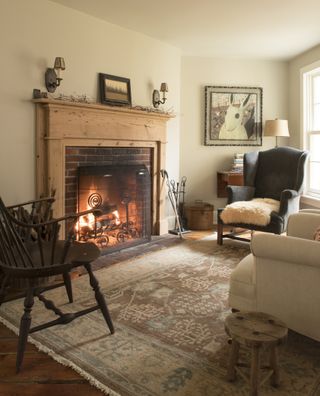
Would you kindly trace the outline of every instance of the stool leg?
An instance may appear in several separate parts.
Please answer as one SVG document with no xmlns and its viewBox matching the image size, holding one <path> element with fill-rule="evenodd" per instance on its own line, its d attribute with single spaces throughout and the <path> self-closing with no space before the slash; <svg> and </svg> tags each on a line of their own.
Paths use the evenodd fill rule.
<svg viewBox="0 0 320 396">
<path fill-rule="evenodd" d="M 228 369 L 227 374 L 227 380 L 231 382 L 236 380 L 236 371 L 235 367 L 238 361 L 240 344 L 236 341 L 235 340 L 231 340 L 231 352 L 230 356 Z"/>
<path fill-rule="evenodd" d="M 280 372 L 278 362 L 278 351 L 276 346 L 270 348 L 270 366 L 273 371 L 273 373 L 271 377 L 271 385 L 275 387 L 279 386 L 280 380 Z"/>
<path fill-rule="evenodd" d="M 257 396 L 258 394 L 259 378 L 260 358 L 260 347 L 255 345 L 252 349 L 252 359 L 251 368 L 250 385 L 251 387 L 250 392 L 250 396 Z"/>
</svg>

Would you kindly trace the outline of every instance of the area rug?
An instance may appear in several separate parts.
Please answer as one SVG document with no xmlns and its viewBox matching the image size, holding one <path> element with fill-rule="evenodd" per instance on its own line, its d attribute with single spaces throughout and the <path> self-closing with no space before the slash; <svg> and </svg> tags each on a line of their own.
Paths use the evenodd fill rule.
<svg viewBox="0 0 320 396">
<path fill-rule="evenodd" d="M 219 247 L 210 237 L 199 241 L 185 241 L 178 245 L 104 268 L 96 272 L 102 289 L 107 299 L 116 330 L 115 335 L 110 335 L 102 316 L 99 311 L 78 319 L 65 326 L 55 327 L 32 335 L 30 341 L 60 362 L 73 368 L 106 394 L 112 396 L 181 396 L 248 395 L 250 389 L 240 377 L 235 383 L 229 383 L 225 380 L 229 349 L 224 328 L 224 320 L 229 311 L 227 306 L 228 282 L 231 271 L 248 252 L 248 246 L 231 242 Z M 290 332 L 287 345 L 280 350 L 281 386 L 276 390 L 267 383 L 261 387 L 260 395 L 320 395 L 320 348 L 319 343 Z M 56 301 L 62 310 L 71 311 L 90 306 L 95 301 L 86 276 L 82 276 L 73 282 L 75 304 L 68 304 L 64 288 L 56 289 L 47 293 L 47 297 Z M 4 304 L 0 311 L 1 319 L 7 326 L 16 331 L 22 308 L 22 300 Z M 34 325 L 53 317 L 37 302 L 33 311 Z M 245 351 L 242 359 L 250 359 L 249 353 Z M 108 264 L 108 256 L 100 258 Z"/>
</svg>

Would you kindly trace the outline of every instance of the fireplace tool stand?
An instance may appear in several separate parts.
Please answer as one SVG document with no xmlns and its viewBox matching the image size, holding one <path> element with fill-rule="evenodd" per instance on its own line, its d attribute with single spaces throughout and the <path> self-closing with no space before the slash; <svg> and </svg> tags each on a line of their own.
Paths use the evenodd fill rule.
<svg viewBox="0 0 320 396">
<path fill-rule="evenodd" d="M 161 176 L 165 179 L 168 189 L 168 197 L 172 206 L 174 212 L 175 218 L 175 229 L 169 231 L 170 234 L 179 235 L 182 239 L 182 234 L 191 232 L 183 227 L 183 218 L 182 218 L 184 203 L 185 195 L 185 191 L 186 177 L 182 178 L 180 184 L 178 181 L 176 184 L 174 180 L 171 180 L 170 182 L 168 174 L 166 170 L 161 170 Z M 182 203 L 180 201 L 182 195 Z"/>
</svg>

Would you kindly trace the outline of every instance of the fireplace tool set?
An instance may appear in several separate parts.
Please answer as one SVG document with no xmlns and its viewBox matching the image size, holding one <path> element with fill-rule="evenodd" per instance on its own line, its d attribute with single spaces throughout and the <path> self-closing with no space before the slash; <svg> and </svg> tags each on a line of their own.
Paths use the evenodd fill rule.
<svg viewBox="0 0 320 396">
<path fill-rule="evenodd" d="M 164 179 L 167 185 L 168 191 L 168 197 L 174 212 L 175 218 L 175 229 L 168 231 L 172 234 L 179 235 L 182 239 L 182 233 L 191 232 L 184 227 L 186 223 L 186 219 L 184 213 L 185 200 L 186 188 L 186 183 L 187 179 L 184 175 L 179 182 L 175 182 L 172 178 L 170 181 L 168 174 L 166 170 L 161 170 L 161 175 Z"/>
<path fill-rule="evenodd" d="M 126 193 L 121 200 L 121 204 L 125 205 L 126 213 L 126 221 L 122 222 L 116 214 L 117 212 L 117 206 L 112 204 L 103 204 L 101 195 L 97 193 L 92 193 L 88 199 L 88 204 L 91 209 L 99 209 L 104 213 L 100 216 L 98 216 L 92 227 L 87 220 L 88 225 L 79 226 L 79 241 L 87 241 L 90 239 L 94 239 L 97 244 L 102 248 L 107 247 L 110 241 L 110 236 L 116 239 L 118 243 L 122 243 L 129 239 L 140 237 L 138 231 L 134 226 L 134 223 L 129 220 L 129 204 L 131 201 L 131 197 Z"/>
</svg>

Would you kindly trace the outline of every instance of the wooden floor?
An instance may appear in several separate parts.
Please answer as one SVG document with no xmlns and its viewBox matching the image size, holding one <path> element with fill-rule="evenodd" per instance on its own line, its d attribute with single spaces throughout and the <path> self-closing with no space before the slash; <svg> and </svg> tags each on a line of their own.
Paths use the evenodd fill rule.
<svg viewBox="0 0 320 396">
<path fill-rule="evenodd" d="M 28 344 L 24 359 L 22 370 L 19 374 L 15 374 L 15 366 L 17 342 L 17 336 L 0 323 L 0 396 L 100 396 L 104 394 L 92 386 L 72 369 L 62 366 L 47 355 L 38 351 L 33 345 Z M 185 239 L 189 239 L 196 240 L 212 233 L 212 231 L 200 231 L 183 235 Z M 162 241 L 157 241 L 157 243 L 160 250 Z M 151 249 L 156 250 L 157 246 L 153 243 Z M 163 244 L 167 247 L 169 242 L 166 240 Z"/>
</svg>

